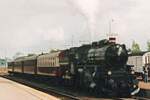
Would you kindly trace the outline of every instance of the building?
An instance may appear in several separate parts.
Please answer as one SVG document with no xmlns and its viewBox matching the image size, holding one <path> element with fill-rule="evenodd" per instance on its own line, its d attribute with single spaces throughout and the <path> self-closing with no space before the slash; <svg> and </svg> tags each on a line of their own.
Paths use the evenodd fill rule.
<svg viewBox="0 0 150 100">
<path fill-rule="evenodd" d="M 0 67 L 7 67 L 7 63 L 6 59 L 0 59 Z"/>
<path fill-rule="evenodd" d="M 133 53 L 129 54 L 128 60 L 127 64 L 129 65 L 133 65 L 134 66 L 133 69 L 134 69 L 136 73 L 142 74 L 143 73 L 143 69 L 145 65 L 146 67 L 148 64 L 150 70 L 150 52 L 146 51 L 145 52 Z"/>
</svg>

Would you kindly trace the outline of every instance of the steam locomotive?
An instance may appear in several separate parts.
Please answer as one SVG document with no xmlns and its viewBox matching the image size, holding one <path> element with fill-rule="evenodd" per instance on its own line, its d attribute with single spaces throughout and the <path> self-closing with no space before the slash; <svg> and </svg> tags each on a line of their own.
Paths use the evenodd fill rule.
<svg viewBox="0 0 150 100">
<path fill-rule="evenodd" d="M 37 55 L 32 55 L 21 57 L 18 58 L 13 61 L 8 63 L 8 69 L 10 73 L 15 73 L 24 74 L 35 75 L 46 76 L 57 79 L 57 80 L 54 81 L 69 81 L 74 85 L 82 87 L 93 90 L 99 95 L 103 94 L 108 95 L 134 95 L 139 92 L 138 83 L 132 70 L 131 66 L 127 65 L 126 65 L 128 57 L 128 54 L 125 45 L 110 43 L 109 40 L 103 39 L 105 40 L 97 41 L 99 42 L 94 42 L 91 44 L 83 45 L 79 47 L 73 47 L 69 49 L 64 50 L 52 51 L 50 53 Z M 68 84 L 70 83 L 65 83 Z"/>
</svg>

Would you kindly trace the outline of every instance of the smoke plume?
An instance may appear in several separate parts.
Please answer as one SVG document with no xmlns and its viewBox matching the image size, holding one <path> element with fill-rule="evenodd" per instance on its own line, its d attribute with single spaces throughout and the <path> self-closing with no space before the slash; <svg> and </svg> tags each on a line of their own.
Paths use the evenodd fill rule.
<svg viewBox="0 0 150 100">
<path fill-rule="evenodd" d="M 86 17 L 88 21 L 88 24 L 91 36 L 90 35 L 91 41 L 93 40 L 95 36 L 94 36 L 96 33 L 95 28 L 96 30 L 96 20 L 97 18 L 96 17 L 99 10 L 99 7 L 98 9 L 100 2 L 99 4 L 99 0 L 70 0 L 75 7 L 78 8 L 78 9 L 82 15 Z"/>
</svg>

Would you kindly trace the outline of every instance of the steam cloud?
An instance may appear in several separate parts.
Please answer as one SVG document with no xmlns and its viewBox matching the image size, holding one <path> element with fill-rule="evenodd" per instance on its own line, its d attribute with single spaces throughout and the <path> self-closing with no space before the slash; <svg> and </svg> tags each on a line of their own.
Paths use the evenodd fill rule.
<svg viewBox="0 0 150 100">
<path fill-rule="evenodd" d="M 77 7 L 77 9 L 81 12 L 79 13 L 83 13 L 81 14 L 86 17 L 88 21 L 88 24 L 91 36 L 90 35 L 91 41 L 94 39 L 96 33 L 95 29 L 96 31 L 96 17 L 99 10 L 99 7 L 98 9 L 100 2 L 99 4 L 99 0 L 70 0 L 75 7 Z"/>
<path fill-rule="evenodd" d="M 41 34 L 42 37 L 43 35 L 44 40 L 48 40 L 59 41 L 63 41 L 64 39 L 64 31 L 62 27 L 57 27 L 59 28 L 55 28 L 47 31 L 49 32 L 46 34 Z M 57 35 L 57 36 L 56 37 L 56 35 Z"/>
</svg>

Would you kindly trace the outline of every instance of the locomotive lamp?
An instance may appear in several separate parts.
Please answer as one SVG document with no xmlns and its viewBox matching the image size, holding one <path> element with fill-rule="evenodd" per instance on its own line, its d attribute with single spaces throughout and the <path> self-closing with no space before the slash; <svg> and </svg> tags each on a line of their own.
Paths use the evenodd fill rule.
<svg viewBox="0 0 150 100">
<path fill-rule="evenodd" d="M 107 74 L 110 75 L 113 73 L 110 71 L 109 70 Z"/>
<path fill-rule="evenodd" d="M 135 73 L 132 69 L 131 74 L 135 74 Z"/>
<path fill-rule="evenodd" d="M 134 85 L 133 84 L 133 88 L 136 88 L 138 86 Z"/>
</svg>

